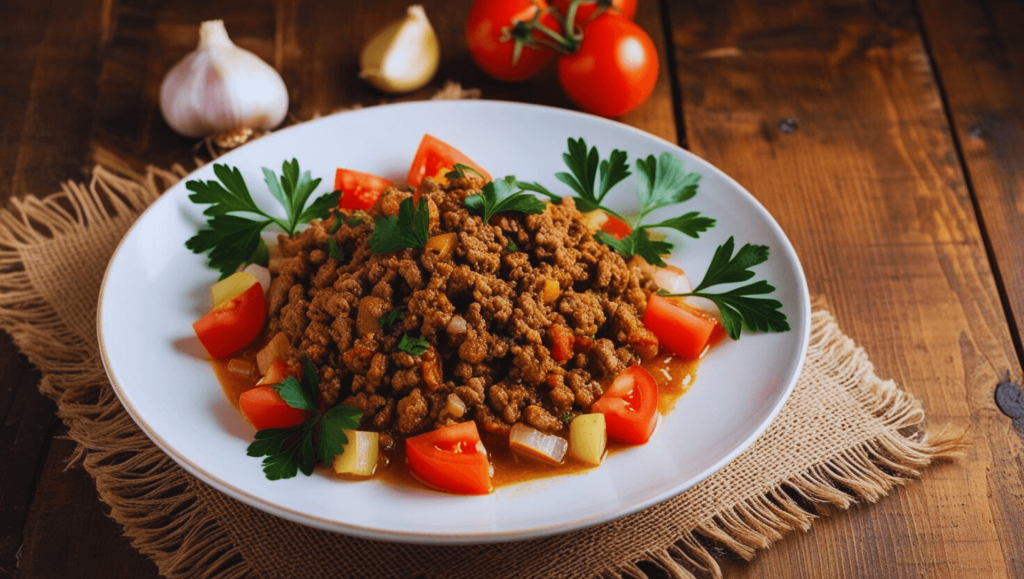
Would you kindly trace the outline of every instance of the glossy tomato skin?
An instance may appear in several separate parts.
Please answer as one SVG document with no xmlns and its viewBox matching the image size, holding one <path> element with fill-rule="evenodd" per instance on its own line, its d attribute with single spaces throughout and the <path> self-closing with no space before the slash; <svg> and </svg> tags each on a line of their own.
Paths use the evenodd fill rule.
<svg viewBox="0 0 1024 579">
<path fill-rule="evenodd" d="M 608 220 L 602 225 L 601 230 L 615 238 L 621 240 L 628 236 L 632 233 L 632 228 L 624 221 L 613 215 L 609 214 L 608 216 Z"/>
<path fill-rule="evenodd" d="M 650 438 L 657 424 L 658 390 L 655 380 L 647 370 L 639 365 L 634 365 L 620 373 L 606 390 L 600 399 L 591 406 L 591 412 L 604 413 L 608 437 L 612 440 L 637 445 L 646 443 Z"/>
<path fill-rule="evenodd" d="M 491 180 L 490 175 L 474 161 L 454 147 L 429 134 L 425 134 L 415 154 L 407 179 L 409 185 L 417 189 L 425 177 L 435 177 L 446 172 L 451 171 L 456 163 L 473 167 L 482 173 L 487 181 Z"/>
<path fill-rule="evenodd" d="M 658 77 L 659 64 L 657 51 L 652 41 L 645 31 L 631 21 L 618 14 L 604 13 L 583 26 L 583 39 L 578 51 L 560 57 L 558 63 L 559 82 L 567 96 L 585 111 L 607 117 L 619 117 L 639 107 L 652 93 Z"/>
<path fill-rule="evenodd" d="M 200 341 L 212 357 L 217 359 L 225 357 L 243 348 L 255 339 L 261 333 L 266 317 L 267 308 L 262 286 L 258 283 L 251 286 L 240 295 L 216 307 L 192 325 Z"/>
<path fill-rule="evenodd" d="M 275 388 L 270 385 L 260 385 L 242 393 L 239 399 L 239 408 L 243 416 L 258 430 L 273 428 L 290 428 L 303 423 L 312 417 L 312 413 L 292 407 L 286 403 Z"/>
<path fill-rule="evenodd" d="M 683 359 L 697 359 L 709 342 L 716 325 L 715 321 L 700 315 L 684 305 L 658 295 L 651 295 L 642 319 L 644 326 L 658 338 L 660 345 Z"/>
<path fill-rule="evenodd" d="M 637 0 L 611 0 L 611 6 L 606 9 L 617 13 L 628 19 L 632 20 L 635 16 L 637 9 Z M 583 24 L 599 9 L 599 2 L 592 3 L 582 3 L 578 6 L 575 19 L 577 25 Z M 565 17 L 572 0 L 555 0 L 554 7 Z"/>
<path fill-rule="evenodd" d="M 477 0 L 471 8 L 466 25 L 466 39 L 470 54 L 476 64 L 487 74 L 499 80 L 513 82 L 525 80 L 535 75 L 554 59 L 556 53 L 548 47 L 524 47 L 517 62 L 513 65 L 514 41 L 501 41 L 504 28 L 513 26 L 516 21 L 530 21 L 538 12 L 547 9 L 545 0 Z M 552 30 L 559 31 L 559 22 L 553 15 L 544 13 L 539 21 Z M 535 32 L 535 38 L 541 37 Z"/>
<path fill-rule="evenodd" d="M 341 168 L 337 168 L 334 189 L 342 193 L 339 199 L 339 208 L 346 210 L 367 210 L 372 207 L 382 193 L 386 188 L 395 185 L 392 181 L 372 174 Z"/>
<path fill-rule="evenodd" d="M 490 469 L 487 456 L 474 421 L 468 421 L 459 424 L 448 426 L 410 438 L 406 440 L 406 455 L 410 471 L 415 477 L 428 486 L 446 492 L 471 495 L 486 494 L 492 490 L 490 479 Z"/>
</svg>

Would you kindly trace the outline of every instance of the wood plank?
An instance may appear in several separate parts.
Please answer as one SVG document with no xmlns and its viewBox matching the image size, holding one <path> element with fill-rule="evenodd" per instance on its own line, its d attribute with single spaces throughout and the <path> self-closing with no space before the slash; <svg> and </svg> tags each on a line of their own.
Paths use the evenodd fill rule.
<svg viewBox="0 0 1024 579">
<path fill-rule="evenodd" d="M 1024 498 L 1019 493 L 1024 477 L 1017 461 L 1024 447 L 995 408 L 991 391 L 1004 372 L 1020 373 L 969 195 L 910 1 L 895 0 L 868 4 L 847 0 L 758 3 L 751 0 L 702 1 L 669 4 L 688 141 L 692 150 L 744 183 L 770 210 L 790 236 L 802 260 L 813 293 L 827 298 L 842 327 L 868 350 L 881 375 L 893 378 L 922 401 L 932 425 L 968 429 L 969 451 L 962 461 L 929 469 L 924 478 L 876 504 L 818 522 L 810 534 L 790 536 L 749 564 L 728 564 L 729 576 L 907 577 L 923 575 L 1004 577 L 1024 574 L 1024 548 L 1015 533 L 1024 523 Z"/>
<path fill-rule="evenodd" d="M 1024 35 L 1019 33 L 1024 21 L 1024 4 L 1013 0 L 949 1 L 923 0 L 919 5 L 924 33 L 929 44 L 938 79 L 943 88 L 969 178 L 1005 291 L 1005 298 L 1011 310 L 1019 356 L 1024 356 L 1021 338 L 1024 328 L 1024 173 L 1024 114 L 1019 103 L 1024 90 Z"/>
</svg>

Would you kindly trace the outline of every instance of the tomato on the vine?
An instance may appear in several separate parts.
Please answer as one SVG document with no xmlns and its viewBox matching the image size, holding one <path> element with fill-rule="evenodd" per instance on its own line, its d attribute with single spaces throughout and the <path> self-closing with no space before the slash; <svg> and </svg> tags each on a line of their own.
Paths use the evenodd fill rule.
<svg viewBox="0 0 1024 579">
<path fill-rule="evenodd" d="M 537 42 L 543 38 L 542 34 L 523 26 L 537 18 L 539 24 L 556 31 L 561 27 L 557 18 L 549 12 L 546 0 L 477 0 L 471 8 L 466 25 L 466 39 L 471 57 L 484 72 L 497 79 L 505 81 L 522 81 L 535 75 L 554 59 L 554 50 Z M 515 58 L 517 44 L 521 44 L 518 59 Z"/>
<path fill-rule="evenodd" d="M 596 0 L 593 2 L 583 2 L 578 5 L 576 15 L 574 20 L 580 25 L 584 24 L 598 9 L 603 7 L 607 10 L 618 13 L 632 21 L 637 11 L 637 0 Z M 565 17 L 569 8 L 573 0 L 556 0 L 554 3 L 555 8 Z"/>
<path fill-rule="evenodd" d="M 575 52 L 560 56 L 558 63 L 558 73 L 560 84 L 569 98 L 586 111 L 606 117 L 617 117 L 632 111 L 645 101 L 653 91 L 658 75 L 658 57 L 656 48 L 646 32 L 630 20 L 618 14 L 607 12 L 582 25 L 582 43 Z"/>
</svg>

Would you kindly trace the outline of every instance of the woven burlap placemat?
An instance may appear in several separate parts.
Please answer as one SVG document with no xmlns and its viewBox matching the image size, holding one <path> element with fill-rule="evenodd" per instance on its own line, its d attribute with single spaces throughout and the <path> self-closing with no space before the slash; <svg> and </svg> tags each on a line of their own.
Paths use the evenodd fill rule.
<svg viewBox="0 0 1024 579">
<path fill-rule="evenodd" d="M 928 436 L 920 427 L 925 415 L 916 400 L 892 382 L 878 378 L 865 352 L 842 333 L 827 310 L 815 306 L 808 357 L 793 395 L 771 427 L 750 449 L 708 480 L 680 496 L 636 514 L 602 526 L 541 540 L 480 546 L 433 547 L 369 541 L 312 529 L 273 517 L 227 497 L 186 473 L 143 434 L 119 403 L 103 371 L 96 338 L 96 308 L 103 271 L 120 238 L 143 209 L 186 173 L 181 167 L 127 176 L 96 166 L 89 184 L 67 183 L 59 194 L 13 200 L 0 214 L 0 325 L 42 374 L 40 389 L 57 402 L 58 413 L 78 446 L 76 458 L 95 479 L 99 495 L 136 549 L 151 557 L 163 575 L 173 577 L 568 577 L 573 576 L 642 577 L 644 560 L 677 578 L 700 571 L 721 575 L 713 554 L 719 546 L 747 559 L 792 529 L 807 530 L 824 505 L 847 507 L 858 500 L 874 502 L 894 486 L 918 476 L 922 467 L 957 450 L 956 436 Z"/>
</svg>

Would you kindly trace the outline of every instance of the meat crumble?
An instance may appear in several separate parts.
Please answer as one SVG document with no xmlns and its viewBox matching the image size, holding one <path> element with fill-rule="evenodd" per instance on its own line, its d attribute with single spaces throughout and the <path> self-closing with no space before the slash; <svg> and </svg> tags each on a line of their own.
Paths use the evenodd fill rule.
<svg viewBox="0 0 1024 579">
<path fill-rule="evenodd" d="M 585 412 L 602 395 L 604 387 L 623 369 L 657 354 L 658 339 L 639 321 L 654 283 L 642 267 L 628 265 L 621 256 L 594 239 L 586 218 L 569 197 L 539 213 L 500 212 L 487 223 L 464 206 L 465 197 L 478 194 L 483 182 L 469 175 L 441 186 L 428 178 L 419 189 L 430 210 L 429 235 L 455 234 L 454 251 L 407 249 L 375 256 L 368 245 L 375 218 L 396 214 L 399 203 L 413 194 L 391 187 L 367 213 L 357 212 L 331 233 L 333 220 L 315 221 L 297 237 L 279 239 L 281 257 L 269 290 L 269 338 L 283 332 L 291 346 L 289 358 L 294 364 L 306 356 L 319 371 L 319 404 L 324 408 L 343 403 L 362 410 L 362 427 L 381 431 L 386 442 L 471 419 L 484 431 L 506 434 L 515 422 L 524 422 L 546 433 L 565 431 L 566 417 Z M 416 356 L 398 348 L 402 335 L 425 338 L 429 348 Z M 404 308 L 393 324 L 382 324 L 381 319 L 397 308 Z"/>
</svg>

